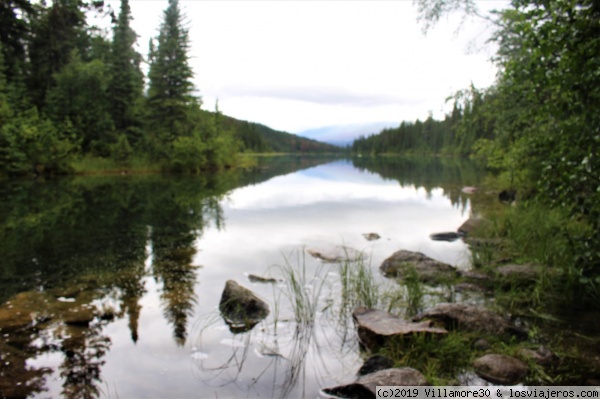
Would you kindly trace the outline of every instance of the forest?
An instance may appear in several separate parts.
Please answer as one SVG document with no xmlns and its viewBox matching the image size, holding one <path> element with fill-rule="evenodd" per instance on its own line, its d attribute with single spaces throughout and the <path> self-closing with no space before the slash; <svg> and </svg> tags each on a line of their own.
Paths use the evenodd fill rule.
<svg viewBox="0 0 600 399">
<path fill-rule="evenodd" d="M 132 19 L 129 0 L 122 0 L 118 13 L 96 0 L 55 0 L 50 3 L 27 0 L 9 0 L 0 2 L 0 156 L 0 176 L 65 174 L 90 169 L 100 161 L 115 169 L 137 167 L 180 172 L 196 172 L 232 166 L 237 162 L 236 153 L 249 152 L 338 151 L 335 147 L 282 132 L 277 132 L 259 124 L 235 120 L 222 114 L 216 104 L 214 113 L 201 109 L 202 102 L 192 81 L 194 75 L 189 63 L 190 40 L 185 18 L 177 0 L 170 0 L 164 13 L 158 36 L 150 41 L 148 55 L 144 57 L 134 49 L 138 37 L 129 24 Z M 89 14 L 112 20 L 112 33 L 87 23 Z M 147 76 L 142 72 L 142 62 L 149 65 Z"/>
<path fill-rule="evenodd" d="M 498 48 L 493 60 L 498 68 L 495 84 L 483 89 L 472 87 L 452 95 L 453 109 L 441 122 L 430 117 L 424 121 L 404 122 L 398 128 L 385 130 L 378 134 L 356 140 L 351 149 L 358 154 L 420 154 L 471 157 L 496 175 L 498 184 L 526 195 L 521 198 L 531 205 L 528 212 L 526 205 L 514 211 L 513 219 L 506 219 L 500 229 L 511 235 L 527 216 L 536 215 L 525 228 L 530 239 L 535 241 L 535 230 L 539 228 L 540 215 L 560 215 L 552 228 L 551 236 L 558 252 L 570 253 L 568 271 L 562 279 L 596 298 L 600 295 L 600 245 L 597 240 L 600 224 L 600 4 L 592 0 L 513 0 L 506 9 L 485 17 L 494 26 L 495 32 L 491 40 Z M 480 16 L 474 0 L 421 0 L 417 2 L 420 18 L 426 30 L 447 14 L 456 11 L 476 17 Z M 568 230 L 571 224 L 578 224 L 577 233 Z"/>
</svg>

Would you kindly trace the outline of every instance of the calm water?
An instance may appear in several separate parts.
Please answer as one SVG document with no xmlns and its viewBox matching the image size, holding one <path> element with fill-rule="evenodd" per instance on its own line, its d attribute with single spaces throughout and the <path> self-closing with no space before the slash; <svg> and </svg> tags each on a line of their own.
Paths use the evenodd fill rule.
<svg viewBox="0 0 600 399">
<path fill-rule="evenodd" d="M 416 163 L 398 160 L 339 160 L 275 158 L 254 172 L 230 172 L 208 177 L 142 176 L 88 177 L 41 182 L 5 182 L 0 184 L 0 276 L 1 392 L 3 396 L 56 397 L 184 398 L 213 397 L 319 397 L 319 389 L 350 381 L 362 362 L 349 312 L 340 301 L 339 265 L 325 263 L 306 254 L 306 248 L 332 252 L 339 245 L 365 252 L 365 262 L 382 284 L 386 283 L 378 273 L 379 264 L 396 250 L 410 249 L 462 268 L 469 267 L 469 254 L 464 242 L 431 242 L 428 234 L 455 230 L 469 216 L 469 200 L 461 191 L 463 185 L 475 185 L 480 177 L 472 168 L 436 161 Z M 267 301 L 272 312 L 249 332 L 233 334 L 220 316 L 218 306 L 226 280 L 233 279 Z M 248 273 L 282 279 L 286 266 L 304 276 L 303 285 L 316 305 L 314 323 L 298 326 L 285 280 L 275 284 L 251 283 Z M 367 242 L 363 233 L 378 233 L 381 239 Z"/>
</svg>

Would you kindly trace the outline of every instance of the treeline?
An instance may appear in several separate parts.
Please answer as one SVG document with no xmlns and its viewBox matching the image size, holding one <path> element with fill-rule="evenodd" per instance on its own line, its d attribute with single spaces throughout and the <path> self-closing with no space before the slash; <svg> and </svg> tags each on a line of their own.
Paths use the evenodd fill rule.
<svg viewBox="0 0 600 399">
<path fill-rule="evenodd" d="M 128 0 L 122 0 L 118 16 L 104 6 L 102 1 L 88 0 L 55 0 L 50 3 L 27 0 L 5 0 L 0 3 L 0 143 L 0 175 L 47 174 L 69 173 L 75 160 L 98 158 L 111 160 L 117 167 L 126 167 L 135 161 L 174 171 L 194 172 L 231 166 L 240 151 L 316 150 L 323 147 L 298 139 L 298 143 L 273 144 L 269 140 L 275 133 L 264 127 L 247 123 L 232 123 L 216 109 L 214 113 L 201 110 L 202 102 L 192 82 L 193 72 L 189 64 L 190 41 L 187 26 L 177 0 L 170 0 L 164 13 L 158 36 L 150 41 L 146 59 L 134 49 L 137 37 L 130 25 L 132 18 Z M 87 24 L 87 14 L 112 19 L 112 33 Z M 144 76 L 141 67 L 142 61 L 149 64 L 148 75 Z M 297 140 L 286 136 L 287 141 Z"/>
<path fill-rule="evenodd" d="M 429 119 L 425 122 L 407 123 L 378 135 L 357 140 L 352 149 L 358 152 L 413 152 L 448 153 L 471 156 L 496 173 L 504 186 L 531 193 L 529 197 L 538 206 L 544 206 L 564 214 L 563 224 L 556 227 L 556 235 L 564 238 L 569 251 L 575 254 L 565 277 L 590 295 L 600 296 L 600 245 L 597 237 L 600 227 L 600 3 L 593 0 L 512 0 L 510 7 L 489 17 L 496 27 L 493 39 L 499 48 L 494 58 L 499 70 L 495 85 L 479 91 L 473 87 L 454 96 L 455 104 L 453 112 L 442 121 Z M 460 8 L 478 15 L 472 0 L 432 1 L 418 1 L 421 15 L 428 23 L 436 22 L 443 13 Z M 579 234 L 573 235 L 565 226 L 570 223 L 580 223 Z"/>
<path fill-rule="evenodd" d="M 437 154 L 454 148 L 456 132 L 461 115 L 460 109 L 455 106 L 452 113 L 446 116 L 444 120 L 439 121 L 430 116 L 424 121 L 417 120 L 414 122 L 402 122 L 398 127 L 385 129 L 378 133 L 366 137 L 362 136 L 354 141 L 351 148 L 354 153 L 365 154 L 397 153 L 408 154 Z"/>
</svg>

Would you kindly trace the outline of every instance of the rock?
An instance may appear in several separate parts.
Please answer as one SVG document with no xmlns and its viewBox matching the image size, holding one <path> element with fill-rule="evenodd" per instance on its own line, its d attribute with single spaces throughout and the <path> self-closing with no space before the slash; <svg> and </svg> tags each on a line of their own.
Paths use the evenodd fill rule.
<svg viewBox="0 0 600 399">
<path fill-rule="evenodd" d="M 454 284 L 454 288 L 456 292 L 476 292 L 483 293 L 487 291 L 488 291 L 485 287 L 475 284 L 466 282 L 462 282 L 455 285 Z"/>
<path fill-rule="evenodd" d="M 476 372 L 479 376 L 492 383 L 504 385 L 514 385 L 523 381 L 527 374 L 528 368 L 526 364 L 520 360 L 510 356 L 497 354 L 487 354 L 475 360 L 473 364 Z"/>
<path fill-rule="evenodd" d="M 509 190 L 504 190 L 499 193 L 498 198 L 500 202 L 509 204 L 515 201 L 516 197 L 516 190 L 512 189 L 507 189 Z"/>
<path fill-rule="evenodd" d="M 274 278 L 262 277 L 257 275 L 251 274 L 249 274 L 248 277 L 249 281 L 255 283 L 276 283 L 280 281 Z"/>
<path fill-rule="evenodd" d="M 62 318 L 65 323 L 69 325 L 86 327 L 93 321 L 95 317 L 94 308 L 87 306 L 79 306 L 68 309 L 62 314 Z"/>
<path fill-rule="evenodd" d="M 17 330 L 32 327 L 41 322 L 49 320 L 54 316 L 48 309 L 48 303 L 53 299 L 44 292 L 30 291 L 26 291 L 17 294 L 8 301 L 3 304 L 0 308 L 0 331 L 5 332 Z"/>
<path fill-rule="evenodd" d="M 377 240 L 381 238 L 379 234 L 375 233 L 366 233 L 362 235 L 366 240 L 371 241 Z"/>
<path fill-rule="evenodd" d="M 485 308 L 465 304 L 453 303 L 441 303 L 414 318 L 417 321 L 428 319 L 439 321 L 445 324 L 446 328 L 454 328 L 472 331 L 479 331 L 494 334 L 504 334 L 508 333 L 523 336 L 525 333 L 499 315 Z"/>
<path fill-rule="evenodd" d="M 463 281 L 462 281 L 454 286 L 456 291 L 468 291 L 485 292 L 490 291 L 492 287 L 493 281 L 492 277 L 485 273 L 478 271 L 470 270 L 468 271 L 459 271 L 459 274 Z"/>
<path fill-rule="evenodd" d="M 458 229 L 458 233 L 463 235 L 466 236 L 470 234 L 481 225 L 483 219 L 479 217 L 473 216 L 472 216 L 464 222 Z"/>
<path fill-rule="evenodd" d="M 461 238 L 463 236 L 455 232 L 442 232 L 444 233 L 439 233 L 431 234 L 429 238 L 435 241 L 443 241 L 452 242 L 457 240 Z"/>
<path fill-rule="evenodd" d="M 447 333 L 446 329 L 432 327 L 430 321 L 418 323 L 407 321 L 384 311 L 359 307 L 353 311 L 353 318 L 357 326 L 359 341 L 366 347 L 370 349 L 375 348 L 382 345 L 388 338 L 396 336 L 409 336 L 416 333 L 443 334 Z"/>
<path fill-rule="evenodd" d="M 363 258 L 364 254 L 360 251 L 347 247 L 339 246 L 329 250 L 307 249 L 307 252 L 312 256 L 325 262 L 332 263 L 347 261 L 357 261 Z"/>
<path fill-rule="evenodd" d="M 426 386 L 430 385 L 429 383 L 421 373 L 413 368 L 406 367 L 404 368 L 392 368 L 379 371 L 359 377 L 354 383 L 336 387 L 322 389 L 325 394 L 351 399 L 376 398 L 376 386 Z"/>
<path fill-rule="evenodd" d="M 481 338 L 476 341 L 475 341 L 473 345 L 474 349 L 482 351 L 488 350 L 490 347 L 490 345 L 488 341 L 482 338 Z"/>
<path fill-rule="evenodd" d="M 498 248 L 502 246 L 503 242 L 502 238 L 481 238 L 469 237 L 465 238 L 465 242 L 472 248 Z"/>
<path fill-rule="evenodd" d="M 514 282 L 530 283 L 535 281 L 540 273 L 540 267 L 536 265 L 530 265 L 532 264 L 524 265 L 512 264 L 508 264 L 499 267 L 495 269 L 495 272 L 498 277 L 504 280 L 508 280 Z"/>
<path fill-rule="evenodd" d="M 360 369 L 359 368 L 358 375 L 360 376 L 368 374 L 393 367 L 394 361 L 390 358 L 386 356 L 380 355 L 375 355 L 368 358 Z"/>
<path fill-rule="evenodd" d="M 228 280 L 223 291 L 219 307 L 223 317 L 234 333 L 239 332 L 248 331 L 269 314 L 269 307 L 266 303 L 249 290 L 241 286 L 236 282 L 232 280 Z"/>
<path fill-rule="evenodd" d="M 466 194 L 473 194 L 477 192 L 477 187 L 471 186 L 464 186 L 461 191 Z"/>
<path fill-rule="evenodd" d="M 526 360 L 531 360 L 538 364 L 543 366 L 548 365 L 553 361 L 557 359 L 556 355 L 546 348 L 541 345 L 538 350 L 534 350 L 526 348 L 522 348 L 516 353 L 520 358 Z"/>
<path fill-rule="evenodd" d="M 449 265 L 430 258 L 421 253 L 402 250 L 396 252 L 388 258 L 381 264 L 380 269 L 386 277 L 393 277 L 408 278 L 413 271 L 421 282 L 440 282 L 450 280 L 456 278 L 458 274 L 455 268 Z"/>
<path fill-rule="evenodd" d="M 487 274 L 482 272 L 471 270 L 466 271 L 459 271 L 460 276 L 467 281 L 471 283 L 478 284 L 487 284 L 492 282 L 492 278 Z"/>
</svg>

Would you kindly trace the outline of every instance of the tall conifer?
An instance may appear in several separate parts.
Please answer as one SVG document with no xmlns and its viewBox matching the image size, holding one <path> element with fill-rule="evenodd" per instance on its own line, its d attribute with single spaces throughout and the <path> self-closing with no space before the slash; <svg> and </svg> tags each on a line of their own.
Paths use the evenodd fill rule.
<svg viewBox="0 0 600 399">
<path fill-rule="evenodd" d="M 126 133 L 129 141 L 133 144 L 138 138 L 135 133 L 139 118 L 136 114 L 136 110 L 143 92 L 143 75 L 140 69 L 141 55 L 135 51 L 134 46 L 137 39 L 137 35 L 130 26 L 131 12 L 128 0 L 122 0 L 120 13 L 113 30 L 113 36 L 109 69 L 110 81 L 109 89 L 110 111 L 116 130 L 120 133 Z"/>
<path fill-rule="evenodd" d="M 179 8 L 178 0 L 169 0 L 169 6 L 164 12 L 164 19 L 161 25 L 156 47 L 152 43 L 149 56 L 150 62 L 148 99 L 151 127 L 155 132 L 154 145 L 162 146 L 173 141 L 178 136 L 177 127 L 185 123 L 189 106 L 193 104 L 198 100 L 192 94 L 194 87 L 192 81 L 193 73 L 189 63 L 189 41 L 188 30 L 185 26 L 184 17 Z"/>
</svg>

